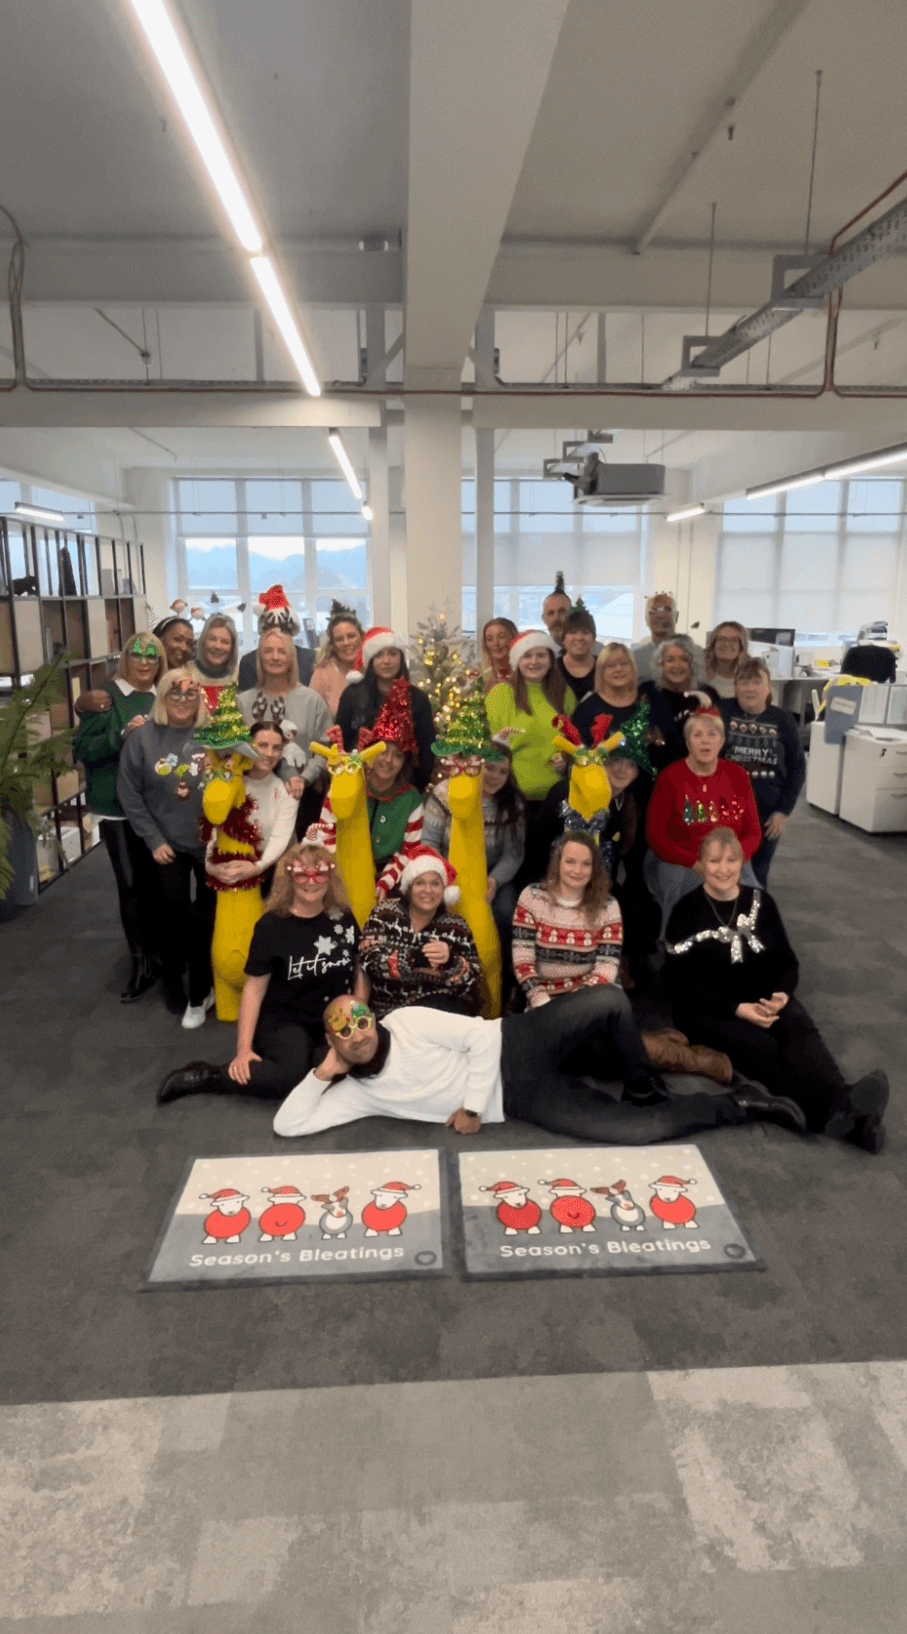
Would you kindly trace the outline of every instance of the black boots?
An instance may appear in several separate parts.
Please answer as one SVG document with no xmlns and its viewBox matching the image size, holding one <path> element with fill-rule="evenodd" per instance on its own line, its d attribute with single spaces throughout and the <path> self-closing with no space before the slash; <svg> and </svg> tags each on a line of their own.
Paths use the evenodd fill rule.
<svg viewBox="0 0 907 1634">
<path fill-rule="evenodd" d="M 241 1089 L 229 1076 L 225 1067 L 197 1061 L 168 1074 L 160 1085 L 157 1094 L 157 1103 L 163 1105 L 184 1097 L 201 1093 L 229 1094 Z"/>
<path fill-rule="evenodd" d="M 157 972 L 151 959 L 144 955 L 133 955 L 130 977 L 119 998 L 122 1003 L 133 1003 L 152 987 L 157 979 Z"/>
<path fill-rule="evenodd" d="M 888 1080 L 884 1071 L 878 1070 L 866 1075 L 848 1088 L 846 1102 L 829 1120 L 822 1132 L 832 1138 L 845 1139 L 873 1155 L 880 1153 L 885 1141 L 883 1117 L 890 1093 Z"/>
<path fill-rule="evenodd" d="M 757 1084 L 749 1083 L 741 1090 L 732 1092 L 730 1097 L 745 1113 L 748 1120 L 774 1123 L 799 1134 L 806 1133 L 806 1119 L 802 1110 L 795 1102 L 785 1097 L 774 1096 Z"/>
</svg>

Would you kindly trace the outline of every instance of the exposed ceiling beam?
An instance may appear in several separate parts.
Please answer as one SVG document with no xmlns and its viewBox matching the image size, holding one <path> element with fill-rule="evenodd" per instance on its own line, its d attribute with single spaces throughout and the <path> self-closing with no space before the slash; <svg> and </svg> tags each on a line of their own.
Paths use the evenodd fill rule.
<svg viewBox="0 0 907 1634">
<path fill-rule="evenodd" d="M 166 390 L 138 388 L 131 391 L 107 390 L 52 389 L 0 391 L 0 426 L 5 427 L 232 427 L 255 428 L 331 426 L 354 427 L 379 426 L 381 414 L 380 399 L 337 398 L 326 395 L 314 400 L 300 393 L 234 390 L 200 391 L 180 388 Z"/>
<path fill-rule="evenodd" d="M 817 399 L 809 396 L 785 399 L 762 396 L 739 397 L 692 392 L 641 395 L 597 394 L 516 397 L 494 394 L 473 397 L 472 421 L 476 429 L 546 429 L 580 425 L 646 430 L 695 430 L 779 432 L 822 431 L 871 432 L 872 446 L 907 438 L 907 397 L 882 399 L 840 398 L 829 392 Z"/>
<path fill-rule="evenodd" d="M 406 379 L 412 383 L 449 384 L 457 381 L 484 298 L 538 111 L 569 0 L 434 0 L 412 0 L 408 219 L 406 245 Z"/>
<path fill-rule="evenodd" d="M 702 120 L 693 132 L 669 174 L 665 191 L 657 207 L 644 222 L 634 245 L 634 253 L 639 256 L 646 250 L 680 191 L 716 138 L 724 134 L 729 124 L 733 124 L 738 116 L 741 102 L 811 0 L 780 0 L 758 25 L 740 58 L 734 73 L 721 95 L 711 103 Z"/>
</svg>

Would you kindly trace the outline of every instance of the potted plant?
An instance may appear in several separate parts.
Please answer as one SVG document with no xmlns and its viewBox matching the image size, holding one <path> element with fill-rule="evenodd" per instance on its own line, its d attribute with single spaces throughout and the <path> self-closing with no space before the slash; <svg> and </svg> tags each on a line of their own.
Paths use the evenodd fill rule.
<svg viewBox="0 0 907 1634">
<path fill-rule="evenodd" d="M 72 764 L 65 753 L 72 740 L 72 729 L 42 738 L 35 722 L 57 697 L 61 684 L 60 667 L 66 655 L 60 654 L 54 662 L 39 669 L 27 685 L 17 687 L 0 707 L 0 906 L 6 908 L 33 903 L 37 897 L 38 873 L 36 842 L 37 826 L 34 802 L 35 788 L 53 776 L 72 772 Z"/>
</svg>

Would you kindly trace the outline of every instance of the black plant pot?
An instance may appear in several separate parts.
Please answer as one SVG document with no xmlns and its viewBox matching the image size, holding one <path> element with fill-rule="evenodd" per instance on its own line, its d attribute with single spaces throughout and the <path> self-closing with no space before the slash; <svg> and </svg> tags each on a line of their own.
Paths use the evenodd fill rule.
<svg viewBox="0 0 907 1634">
<path fill-rule="evenodd" d="M 39 874 L 36 839 L 28 823 L 14 813 L 7 813 L 6 818 L 10 831 L 8 850 L 8 859 L 13 870 L 13 879 L 7 892 L 0 902 L 0 919 L 11 917 L 14 910 L 35 904 L 38 899 Z"/>
</svg>

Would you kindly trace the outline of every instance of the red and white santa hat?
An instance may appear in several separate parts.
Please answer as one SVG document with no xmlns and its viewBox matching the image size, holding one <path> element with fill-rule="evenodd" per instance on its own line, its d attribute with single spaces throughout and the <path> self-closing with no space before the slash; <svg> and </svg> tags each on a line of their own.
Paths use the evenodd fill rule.
<svg viewBox="0 0 907 1634">
<path fill-rule="evenodd" d="M 347 673 L 346 683 L 362 681 L 364 672 L 370 662 L 380 651 L 390 648 L 398 649 L 402 653 L 405 649 L 405 642 L 390 627 L 373 626 L 366 631 L 359 649 L 354 660 L 354 667 Z"/>
<path fill-rule="evenodd" d="M 305 1197 L 294 1184 L 287 1184 L 273 1187 L 263 1187 L 261 1188 L 264 1193 L 277 1197 Z"/>
<path fill-rule="evenodd" d="M 399 881 L 400 891 L 407 896 L 412 884 L 418 876 L 430 871 L 435 871 L 440 875 L 445 885 L 444 898 L 445 905 L 451 906 L 458 901 L 461 892 L 456 884 L 456 872 L 448 861 L 432 847 L 421 844 L 404 847 L 403 853 L 407 861 Z"/>
<path fill-rule="evenodd" d="M 392 1181 L 378 1186 L 372 1189 L 372 1195 L 382 1191 L 399 1193 L 404 1196 L 407 1192 L 421 1189 L 421 1186 L 417 1184 L 410 1184 L 400 1181 Z"/>
<path fill-rule="evenodd" d="M 525 1187 L 509 1180 L 505 1180 L 497 1182 L 490 1186 L 481 1186 L 478 1190 L 495 1194 L 505 1193 L 517 1190 L 525 1190 Z"/>
<path fill-rule="evenodd" d="M 247 1195 L 240 1193 L 236 1188 L 226 1187 L 218 1190 L 212 1194 L 200 1194 L 202 1200 L 221 1201 L 230 1198 L 244 1197 Z"/>
<path fill-rule="evenodd" d="M 567 1178 L 561 1178 L 545 1182 L 539 1182 L 548 1185 L 553 1189 L 571 1189 L 580 1190 L 580 1188 L 575 1180 Z"/>
<path fill-rule="evenodd" d="M 681 1187 L 687 1186 L 697 1183 L 692 1179 L 685 1179 L 672 1175 L 663 1175 L 657 1179 L 654 1183 L 649 1183 L 656 1186 L 661 1185 L 672 1187 L 676 1186 Z"/>
<path fill-rule="evenodd" d="M 260 593 L 252 608 L 258 617 L 258 627 L 260 635 L 271 629 L 282 631 L 292 636 L 299 632 L 300 623 L 289 602 L 283 586 L 278 583 Z"/>
<path fill-rule="evenodd" d="M 515 669 L 521 658 L 534 648 L 543 647 L 549 650 L 556 657 L 560 652 L 560 648 L 546 629 L 529 629 L 519 632 L 511 641 L 509 649 L 509 660 L 511 669 Z"/>
</svg>

